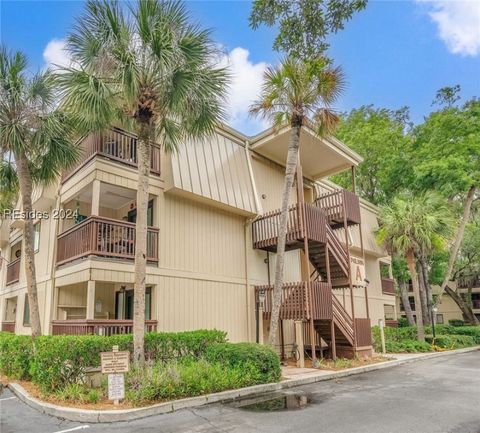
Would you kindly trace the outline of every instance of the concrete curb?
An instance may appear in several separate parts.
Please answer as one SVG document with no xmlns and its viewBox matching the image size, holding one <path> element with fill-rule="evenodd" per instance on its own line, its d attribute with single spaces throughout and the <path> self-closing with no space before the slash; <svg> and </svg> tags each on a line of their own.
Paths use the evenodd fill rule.
<svg viewBox="0 0 480 433">
<path fill-rule="evenodd" d="M 420 356 L 401 360 L 393 360 L 382 363 L 353 368 L 331 373 L 315 375 L 294 379 L 290 379 L 277 383 L 259 385 L 196 397 L 183 399 L 140 408 L 121 410 L 86 410 L 59 406 L 41 401 L 33 397 L 19 384 L 11 383 L 8 387 L 22 402 L 39 411 L 48 415 L 71 421 L 93 423 L 104 423 L 126 421 L 130 421 L 150 416 L 172 412 L 182 409 L 196 407 L 214 403 L 227 402 L 243 397 L 263 394 L 304 385 L 368 372 L 397 366 L 422 360 L 471 352 L 480 350 L 479 346 L 443 352 L 428 353 Z"/>
</svg>

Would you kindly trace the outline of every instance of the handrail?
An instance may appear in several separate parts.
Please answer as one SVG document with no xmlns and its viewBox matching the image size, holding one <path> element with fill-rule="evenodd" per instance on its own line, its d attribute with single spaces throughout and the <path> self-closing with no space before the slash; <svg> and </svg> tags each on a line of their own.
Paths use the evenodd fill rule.
<svg viewBox="0 0 480 433">
<path fill-rule="evenodd" d="M 135 252 L 136 224 L 104 217 L 94 216 L 90 216 L 79 224 L 74 226 L 57 236 L 57 265 L 91 255 L 108 257 L 133 259 Z M 159 246 L 158 247 L 159 228 L 147 227 L 147 260 L 157 262 Z"/>
<path fill-rule="evenodd" d="M 348 262 L 348 257 L 347 253 L 345 249 L 336 236 L 334 232 L 330 226 L 326 226 L 327 239 L 329 243 L 330 250 L 336 259 L 346 276 L 348 276 L 348 268 L 350 264 Z"/>
</svg>

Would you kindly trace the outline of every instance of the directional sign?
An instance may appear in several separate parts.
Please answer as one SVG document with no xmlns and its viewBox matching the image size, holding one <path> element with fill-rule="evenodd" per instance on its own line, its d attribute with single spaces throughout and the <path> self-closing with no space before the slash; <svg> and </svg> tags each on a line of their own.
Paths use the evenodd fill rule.
<svg viewBox="0 0 480 433">
<path fill-rule="evenodd" d="M 130 355 L 128 351 L 114 351 L 110 352 L 101 352 L 101 372 L 105 374 L 110 374 L 123 373 L 128 372 L 129 368 L 129 359 Z"/>
</svg>

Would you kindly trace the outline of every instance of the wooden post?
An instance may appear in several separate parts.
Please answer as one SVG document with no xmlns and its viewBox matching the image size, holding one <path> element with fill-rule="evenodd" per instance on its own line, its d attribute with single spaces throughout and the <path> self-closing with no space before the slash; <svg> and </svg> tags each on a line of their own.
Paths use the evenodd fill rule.
<svg viewBox="0 0 480 433">
<path fill-rule="evenodd" d="M 381 338 L 382 353 L 385 354 L 386 352 L 385 340 L 384 329 L 384 324 L 383 319 L 379 319 L 380 336 Z"/>
<path fill-rule="evenodd" d="M 335 327 L 333 318 L 333 314 L 332 312 L 331 325 L 331 351 L 332 359 L 336 361 L 336 348 Z M 326 251 L 325 256 L 326 260 L 327 280 L 328 283 L 330 287 L 330 293 L 332 298 L 334 296 L 333 291 L 331 284 L 330 260 L 329 255 L 329 246 L 327 242 L 326 247 Z M 332 299 L 332 303 L 333 303 L 333 299 Z"/>
<path fill-rule="evenodd" d="M 95 281 L 89 280 L 87 283 L 87 297 L 86 316 L 86 320 L 90 320 L 94 319 L 95 309 Z"/>
<path fill-rule="evenodd" d="M 297 349 L 299 352 L 299 358 L 298 358 L 296 366 L 299 368 L 304 368 L 305 366 L 304 353 L 303 330 L 303 325 L 302 321 L 296 321 L 294 322 L 295 330 L 295 335 L 296 339 Z"/>
<path fill-rule="evenodd" d="M 264 338 L 263 319 L 263 303 L 261 302 L 259 302 L 259 308 L 258 306 L 259 316 L 259 338 L 258 343 L 263 345 L 264 343 Z"/>
<path fill-rule="evenodd" d="M 91 209 L 91 215 L 99 216 L 100 204 L 100 189 L 101 183 L 98 179 L 94 179 L 92 183 L 92 188 Z"/>
<path fill-rule="evenodd" d="M 308 233 L 306 219 L 304 210 L 305 210 L 303 183 L 303 177 L 302 168 L 300 164 L 300 157 L 298 157 L 297 172 L 296 174 L 297 178 L 297 211 L 302 210 L 299 213 L 302 219 L 304 247 L 304 264 L 308 276 L 310 273 L 309 271 L 310 267 L 309 254 Z M 309 299 L 309 322 L 310 330 L 311 350 L 312 366 L 316 367 L 316 356 L 315 333 L 313 313 L 313 295 L 312 286 L 308 280 L 307 282 L 307 291 Z"/>
<path fill-rule="evenodd" d="M 355 195 L 356 193 L 356 170 L 355 166 L 352 165 L 351 167 L 352 183 L 352 191 Z"/>
<path fill-rule="evenodd" d="M 282 319 L 278 319 L 280 320 L 280 331 L 281 349 L 281 360 L 284 361 L 285 361 L 286 357 L 285 353 L 284 334 L 283 320 Z"/>
</svg>

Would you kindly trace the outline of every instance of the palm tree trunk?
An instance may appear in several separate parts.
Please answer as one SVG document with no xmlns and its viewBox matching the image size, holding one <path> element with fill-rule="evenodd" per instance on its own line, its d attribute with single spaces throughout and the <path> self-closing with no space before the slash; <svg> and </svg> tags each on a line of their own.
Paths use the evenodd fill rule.
<svg viewBox="0 0 480 433">
<path fill-rule="evenodd" d="M 432 315 L 433 303 L 433 294 L 431 285 L 429 279 L 429 275 L 427 262 L 426 257 L 422 256 L 419 261 L 423 278 L 425 289 L 426 289 L 427 303 L 429 322 L 431 322 L 432 316 L 435 321 L 434 315 Z"/>
<path fill-rule="evenodd" d="M 289 200 L 297 164 L 300 134 L 301 128 L 301 121 L 297 124 L 293 125 L 289 139 L 287 159 L 286 164 L 285 179 L 282 197 L 282 202 L 278 235 L 276 258 L 275 276 L 272 305 L 272 310 L 269 337 L 269 343 L 272 347 L 275 341 L 278 325 L 281 302 L 282 290 L 284 279 L 284 271 L 285 249 L 288 215 L 288 208 Z"/>
<path fill-rule="evenodd" d="M 144 359 L 145 310 L 145 289 L 146 275 L 147 253 L 147 221 L 149 190 L 150 156 L 150 140 L 151 134 L 148 126 L 142 126 L 137 141 L 138 175 L 138 185 L 136 199 L 137 212 L 136 220 L 135 255 L 134 274 L 134 306 L 133 329 L 134 355 L 134 361 L 143 363 Z"/>
<path fill-rule="evenodd" d="M 27 161 L 24 152 L 15 152 L 15 159 L 19 181 L 20 191 L 22 198 L 23 211 L 27 214 L 24 225 L 24 258 L 27 287 L 28 300 L 30 313 L 30 323 L 32 338 L 42 335 L 38 301 L 35 263 L 34 240 L 34 229 L 32 215 L 32 189 L 33 189 L 31 176 Z"/>
<path fill-rule="evenodd" d="M 476 186 L 472 185 L 469 189 L 464 205 L 463 216 L 456 233 L 454 244 L 450 253 L 447 270 L 445 274 L 444 279 L 441 286 L 437 302 L 441 302 L 442 296 L 450 280 L 457 257 L 463 238 L 466 226 L 469 220 L 472 204 L 475 197 L 476 190 Z"/>
<path fill-rule="evenodd" d="M 404 307 L 404 309 L 408 323 L 410 326 L 414 326 L 415 322 L 410 304 L 408 293 L 408 287 L 406 282 L 404 281 L 400 281 L 399 284 L 400 291 L 402 303 Z"/>
<path fill-rule="evenodd" d="M 458 293 L 453 290 L 447 285 L 445 289 L 446 292 L 457 305 L 460 309 L 462 313 L 463 318 L 467 324 L 474 325 L 479 325 L 480 323 L 473 312 L 471 307 L 466 303 Z"/>
<path fill-rule="evenodd" d="M 427 294 L 427 290 L 424 277 L 422 268 L 419 259 L 417 262 L 417 272 L 419 276 L 419 288 L 420 298 L 422 307 L 422 311 L 423 323 L 428 326 L 430 323 L 428 303 Z"/>
<path fill-rule="evenodd" d="M 418 276 L 415 264 L 415 259 L 414 254 L 412 250 L 408 250 L 406 254 L 407 264 L 410 274 L 412 278 L 412 283 L 415 301 L 415 306 L 417 330 L 417 336 L 418 340 L 422 342 L 425 341 L 425 333 L 424 329 L 422 308 L 420 295 L 419 284 Z"/>
</svg>

